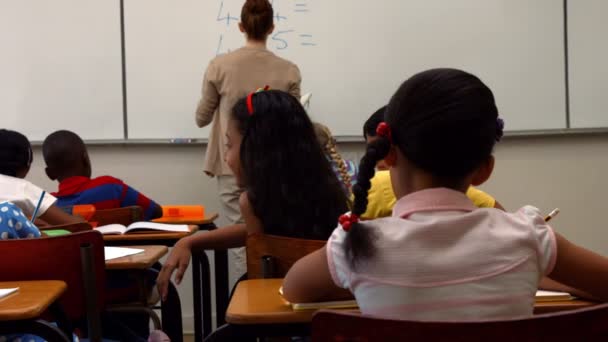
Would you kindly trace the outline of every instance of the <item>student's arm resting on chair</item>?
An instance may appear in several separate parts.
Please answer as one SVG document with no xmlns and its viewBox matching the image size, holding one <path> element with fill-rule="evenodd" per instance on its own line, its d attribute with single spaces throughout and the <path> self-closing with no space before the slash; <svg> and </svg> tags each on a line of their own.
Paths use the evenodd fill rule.
<svg viewBox="0 0 608 342">
<path fill-rule="evenodd" d="M 84 218 L 77 216 L 73 216 L 68 214 L 57 206 L 56 205 L 52 205 L 43 213 L 38 218 L 50 225 L 59 225 L 76 223 L 85 222 Z"/>
<path fill-rule="evenodd" d="M 572 243 L 559 234 L 555 233 L 557 245 L 557 253 L 555 265 L 549 277 L 561 283 L 587 293 L 593 297 L 603 301 L 608 301 L 608 259 L 600 255 Z"/>
<path fill-rule="evenodd" d="M 244 224 L 236 224 L 207 232 L 203 232 L 181 239 L 177 242 L 163 266 L 158 276 L 157 281 L 158 289 L 163 301 L 166 297 L 168 289 L 168 284 L 174 271 L 175 271 L 175 282 L 179 285 L 188 266 L 190 261 L 192 250 L 225 249 L 240 247 L 244 246 L 247 236 L 247 232 Z"/>
<path fill-rule="evenodd" d="M 262 229 L 260 220 L 254 215 L 247 196 L 246 192 L 243 192 L 239 199 L 240 209 L 246 224 L 237 224 L 184 238 L 178 241 L 168 257 L 159 274 L 157 281 L 159 292 L 164 300 L 167 294 L 168 284 L 174 271 L 176 271 L 175 278 L 175 282 L 179 285 L 188 266 L 190 261 L 192 250 L 223 249 L 241 247 L 245 246 L 248 234 L 259 233 Z"/>
<path fill-rule="evenodd" d="M 293 303 L 299 303 L 314 302 L 352 298 L 352 294 L 347 290 L 336 286 L 331 276 L 327 260 L 327 249 L 324 247 L 299 260 L 294 264 L 285 277 L 283 284 L 283 294 L 286 300 Z"/>
</svg>

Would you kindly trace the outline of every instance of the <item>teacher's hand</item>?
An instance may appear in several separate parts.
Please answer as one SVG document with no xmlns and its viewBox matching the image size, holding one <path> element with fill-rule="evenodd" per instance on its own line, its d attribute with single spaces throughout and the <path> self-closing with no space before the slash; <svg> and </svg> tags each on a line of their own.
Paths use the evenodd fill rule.
<svg viewBox="0 0 608 342">
<path fill-rule="evenodd" d="M 165 301 L 167 296 L 169 284 L 173 272 L 176 271 L 175 276 L 175 282 L 178 286 L 180 284 L 187 269 L 191 258 L 191 248 L 189 238 L 183 238 L 176 243 L 167 260 L 164 264 L 157 278 L 157 287 L 163 301 Z"/>
</svg>

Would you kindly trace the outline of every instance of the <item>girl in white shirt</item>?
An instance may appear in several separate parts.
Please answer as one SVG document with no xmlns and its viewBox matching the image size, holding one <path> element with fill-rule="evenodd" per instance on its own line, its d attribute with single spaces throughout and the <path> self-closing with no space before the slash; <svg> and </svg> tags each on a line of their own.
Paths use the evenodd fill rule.
<svg viewBox="0 0 608 342">
<path fill-rule="evenodd" d="M 31 146 L 29 140 L 23 135 L 17 132 L 0 128 L 0 202 L 11 202 L 18 206 L 29 218 L 32 215 L 42 194 L 43 190 L 30 182 L 24 179 L 28 173 L 33 160 L 33 155 Z M 74 223 L 83 221 L 83 219 L 69 215 L 55 205 L 56 198 L 48 193 L 46 193 L 41 204 L 37 215 L 43 222 L 52 225 L 56 225 Z"/>
<path fill-rule="evenodd" d="M 539 280 L 546 275 L 562 283 L 582 290 L 602 300 L 608 300 L 608 259 L 573 244 L 552 230 L 535 207 L 525 207 L 514 213 L 507 213 L 493 208 L 476 209 L 464 194 L 470 185 L 482 185 L 490 176 L 494 167 L 493 146 L 503 135 L 503 122 L 499 117 L 492 92 L 480 79 L 463 71 L 451 69 L 434 69 L 417 74 L 403 83 L 389 103 L 384 122 L 378 126 L 379 139 L 369 144 L 360 165 L 357 183 L 352 189 L 355 196 L 352 213 L 340 217 L 340 224 L 328 241 L 327 246 L 297 262 L 286 276 L 283 288 L 286 299 L 292 302 L 309 302 L 334 298 L 347 289 L 354 295 L 363 313 L 382 317 L 400 319 L 454 321 L 527 317 L 533 315 L 534 299 Z M 392 185 L 397 199 L 392 217 L 360 222 L 358 216 L 366 211 L 367 196 L 376 163 L 383 159 L 389 167 Z"/>
</svg>

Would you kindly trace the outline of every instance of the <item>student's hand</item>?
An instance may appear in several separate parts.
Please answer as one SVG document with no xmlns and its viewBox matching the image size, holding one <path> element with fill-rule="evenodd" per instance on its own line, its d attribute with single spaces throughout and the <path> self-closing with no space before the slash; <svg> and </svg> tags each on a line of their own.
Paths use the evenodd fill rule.
<svg viewBox="0 0 608 342">
<path fill-rule="evenodd" d="M 178 286 L 181 282 L 189 264 L 191 256 L 191 246 L 188 238 L 183 238 L 177 242 L 163 266 L 157 278 L 157 287 L 163 301 L 165 301 L 168 293 L 169 282 L 171 281 L 171 277 L 174 271 L 176 271 L 175 276 L 175 282 Z"/>
</svg>

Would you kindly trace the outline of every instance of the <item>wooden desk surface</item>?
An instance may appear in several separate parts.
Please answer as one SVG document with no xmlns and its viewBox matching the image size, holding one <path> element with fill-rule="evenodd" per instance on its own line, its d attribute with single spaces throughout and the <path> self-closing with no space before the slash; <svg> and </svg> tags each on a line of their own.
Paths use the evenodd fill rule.
<svg viewBox="0 0 608 342">
<path fill-rule="evenodd" d="M 293 311 L 290 305 L 279 293 L 279 289 L 282 285 L 283 279 L 256 279 L 239 282 L 226 313 L 226 322 L 233 324 L 271 324 L 304 323 L 311 322 L 315 310 L 305 311 Z M 535 313 L 546 313 L 567 310 L 577 309 L 593 305 L 598 303 L 581 300 L 570 300 L 566 301 L 544 302 L 535 304 Z"/>
<path fill-rule="evenodd" d="M 145 246 L 124 246 L 130 248 L 144 249 L 143 253 L 133 255 L 110 260 L 105 263 L 106 270 L 123 270 L 127 269 L 132 270 L 142 270 L 150 268 L 155 263 L 168 253 L 168 247 L 164 246 L 156 246 L 149 245 Z"/>
<path fill-rule="evenodd" d="M 199 225 L 203 225 L 212 223 L 220 216 L 216 213 L 214 213 L 201 219 L 183 218 L 163 218 L 152 220 L 154 222 L 170 224 L 178 224 Z"/>
<path fill-rule="evenodd" d="M 0 321 L 10 321 L 31 319 L 39 317 L 43 312 L 65 292 L 67 285 L 62 281 L 56 281 L 27 281 L 5 282 L 0 282 L 0 289 L 20 287 L 17 292 L 1 299 L 0 300 Z"/>
<path fill-rule="evenodd" d="M 136 233 L 116 235 L 104 235 L 103 237 L 104 241 L 112 242 L 113 241 L 129 241 L 170 240 L 178 240 L 182 238 L 193 234 L 198 231 L 198 226 L 192 225 L 189 232 L 164 232 L 160 231 L 156 232 Z"/>
</svg>

